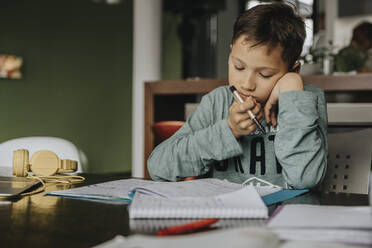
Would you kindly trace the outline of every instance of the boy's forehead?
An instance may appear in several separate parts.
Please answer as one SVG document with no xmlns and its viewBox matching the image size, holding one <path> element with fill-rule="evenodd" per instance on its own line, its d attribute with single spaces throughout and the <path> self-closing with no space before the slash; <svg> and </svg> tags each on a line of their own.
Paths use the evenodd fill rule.
<svg viewBox="0 0 372 248">
<path fill-rule="evenodd" d="M 236 43 L 240 43 L 241 46 L 245 47 L 246 50 L 257 48 L 255 47 L 265 50 L 267 55 L 271 55 L 272 51 L 273 52 L 280 54 L 281 54 L 283 50 L 281 46 L 278 44 L 274 46 L 274 45 L 267 43 L 263 43 L 254 39 L 250 39 L 248 36 L 244 35 L 242 35 L 236 41 Z"/>
<path fill-rule="evenodd" d="M 281 53 L 282 55 L 282 47 L 279 45 L 272 47 L 266 44 L 261 44 L 257 41 L 248 39 L 247 37 L 241 36 L 236 40 L 232 46 L 232 55 L 240 60 L 244 60 L 242 61 L 246 63 L 245 58 L 248 60 L 252 56 L 256 58 L 258 57 L 265 62 L 271 64 L 279 65 L 285 63 L 282 58 Z"/>
</svg>

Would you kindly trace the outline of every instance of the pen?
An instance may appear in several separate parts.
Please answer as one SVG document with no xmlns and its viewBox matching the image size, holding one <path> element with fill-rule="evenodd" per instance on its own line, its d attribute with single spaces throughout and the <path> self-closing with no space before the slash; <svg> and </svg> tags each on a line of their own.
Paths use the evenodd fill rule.
<svg viewBox="0 0 372 248">
<path fill-rule="evenodd" d="M 266 134 L 266 132 L 264 128 L 260 122 L 259 122 L 250 110 L 247 111 L 247 112 L 252 120 L 254 121 L 257 126 L 262 132 L 264 134 Z M 232 93 L 235 100 L 241 103 L 243 103 L 244 102 L 240 95 L 238 93 L 235 87 L 234 86 L 230 86 L 230 90 Z"/>
<path fill-rule="evenodd" d="M 206 218 L 208 219 L 204 219 L 191 222 L 184 224 L 173 226 L 158 230 L 157 235 L 160 236 L 174 235 L 194 232 L 200 229 L 208 227 L 215 223 L 220 219 L 216 218 Z"/>
</svg>

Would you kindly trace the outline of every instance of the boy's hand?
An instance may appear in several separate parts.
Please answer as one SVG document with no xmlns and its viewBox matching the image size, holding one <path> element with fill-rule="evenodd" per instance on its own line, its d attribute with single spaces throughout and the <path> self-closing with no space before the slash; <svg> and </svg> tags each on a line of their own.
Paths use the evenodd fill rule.
<svg viewBox="0 0 372 248">
<path fill-rule="evenodd" d="M 261 104 L 257 102 L 254 98 L 249 97 L 242 103 L 234 102 L 231 106 L 229 110 L 229 116 L 227 120 L 229 126 L 233 134 L 237 138 L 241 137 L 240 136 L 249 134 L 255 131 L 257 127 L 253 120 L 249 116 L 247 112 L 249 109 L 254 114 L 257 120 L 261 122 L 263 117 L 261 109 Z"/>
<path fill-rule="evenodd" d="M 277 126 L 276 111 L 280 93 L 282 93 L 288 91 L 303 91 L 304 88 L 303 83 L 301 77 L 298 73 L 290 72 L 284 75 L 284 76 L 280 78 L 274 87 L 265 105 L 264 110 L 265 118 L 267 123 L 271 122 L 273 126 Z"/>
</svg>

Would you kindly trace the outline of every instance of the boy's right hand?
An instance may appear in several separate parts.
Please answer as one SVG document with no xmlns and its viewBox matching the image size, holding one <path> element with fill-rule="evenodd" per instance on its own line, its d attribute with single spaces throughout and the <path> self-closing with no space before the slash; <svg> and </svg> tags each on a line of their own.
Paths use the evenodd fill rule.
<svg viewBox="0 0 372 248">
<path fill-rule="evenodd" d="M 227 121 L 230 128 L 233 134 L 237 138 L 241 137 L 239 136 L 247 135 L 255 131 L 257 127 L 253 120 L 249 117 L 248 110 L 250 110 L 255 116 L 258 121 L 261 122 L 263 117 L 261 109 L 261 104 L 257 102 L 254 98 L 248 97 L 243 103 L 239 103 L 235 101 L 234 102 L 229 109 L 229 115 Z"/>
</svg>

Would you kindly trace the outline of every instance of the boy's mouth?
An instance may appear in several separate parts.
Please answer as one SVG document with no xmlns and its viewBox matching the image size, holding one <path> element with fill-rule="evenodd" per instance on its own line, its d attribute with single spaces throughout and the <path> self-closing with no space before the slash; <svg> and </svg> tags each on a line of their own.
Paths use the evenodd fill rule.
<svg viewBox="0 0 372 248">
<path fill-rule="evenodd" d="M 246 95 L 240 92 L 238 92 L 241 97 L 243 100 L 243 101 L 247 101 L 245 100 L 249 97 L 251 97 L 256 101 L 257 101 L 257 97 L 253 95 Z"/>
</svg>

